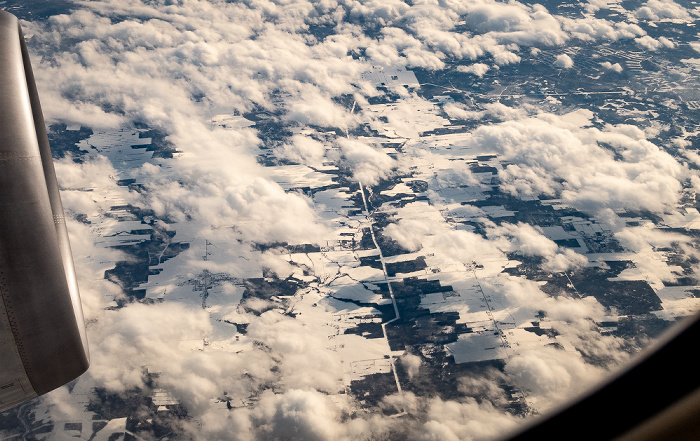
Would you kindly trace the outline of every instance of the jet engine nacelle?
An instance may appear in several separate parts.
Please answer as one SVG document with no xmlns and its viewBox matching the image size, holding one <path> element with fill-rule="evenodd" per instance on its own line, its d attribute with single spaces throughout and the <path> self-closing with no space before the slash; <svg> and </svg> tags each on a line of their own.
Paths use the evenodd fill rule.
<svg viewBox="0 0 700 441">
<path fill-rule="evenodd" d="M 89 354 L 82 310 L 67 231 L 50 149 L 26 45 L 17 18 L 11 14 L 0 10 L 0 411 L 59 387 L 82 374 L 89 367 Z"/>
</svg>

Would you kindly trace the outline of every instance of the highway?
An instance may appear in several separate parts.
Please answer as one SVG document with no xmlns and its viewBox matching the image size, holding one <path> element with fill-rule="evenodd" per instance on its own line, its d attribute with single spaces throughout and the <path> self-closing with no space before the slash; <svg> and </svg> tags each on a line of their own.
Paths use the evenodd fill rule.
<svg viewBox="0 0 700 441">
<path fill-rule="evenodd" d="M 395 314 L 394 318 L 381 324 L 382 328 L 383 334 L 389 348 L 389 357 L 398 392 L 402 394 L 402 390 L 395 366 L 395 359 L 391 353 L 391 350 L 388 337 L 386 331 L 386 326 L 392 323 L 400 318 L 400 314 L 396 302 L 391 283 L 389 279 L 385 261 L 382 251 L 376 239 L 370 213 L 368 207 L 363 184 L 358 181 L 363 201 L 365 211 L 367 214 L 367 218 L 370 224 L 369 228 L 373 242 L 379 253 L 380 260 L 384 276 L 384 280 L 387 284 L 388 289 L 394 310 Z"/>
</svg>

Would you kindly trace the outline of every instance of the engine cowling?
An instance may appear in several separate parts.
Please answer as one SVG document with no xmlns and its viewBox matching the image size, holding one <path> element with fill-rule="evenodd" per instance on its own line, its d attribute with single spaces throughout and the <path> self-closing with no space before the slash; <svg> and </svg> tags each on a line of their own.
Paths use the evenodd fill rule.
<svg viewBox="0 0 700 441">
<path fill-rule="evenodd" d="M 81 375 L 89 367 L 89 352 L 76 276 L 50 148 L 25 41 L 17 17 L 0 10 L 0 411 L 59 387 Z"/>
</svg>

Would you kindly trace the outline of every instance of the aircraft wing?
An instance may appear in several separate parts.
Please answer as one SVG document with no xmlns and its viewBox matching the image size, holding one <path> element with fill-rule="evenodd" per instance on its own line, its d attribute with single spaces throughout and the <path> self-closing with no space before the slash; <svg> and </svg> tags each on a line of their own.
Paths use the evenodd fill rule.
<svg viewBox="0 0 700 441">
<path fill-rule="evenodd" d="M 0 411 L 61 386 L 83 373 L 89 366 L 89 354 L 82 310 L 67 231 L 47 135 L 26 47 L 17 17 L 0 10 Z"/>
</svg>

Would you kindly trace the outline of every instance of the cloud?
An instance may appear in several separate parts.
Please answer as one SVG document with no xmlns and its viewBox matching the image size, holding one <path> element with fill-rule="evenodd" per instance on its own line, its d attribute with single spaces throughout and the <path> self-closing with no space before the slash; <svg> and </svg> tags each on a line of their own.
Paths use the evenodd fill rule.
<svg viewBox="0 0 700 441">
<path fill-rule="evenodd" d="M 179 121 L 177 132 L 168 138 L 177 146 L 185 146 L 181 157 L 167 169 L 147 163 L 133 175 L 148 188 L 143 203 L 154 210 L 159 217 L 180 221 L 191 220 L 197 222 L 203 229 L 235 227 L 239 235 L 252 242 L 277 242 L 312 243 L 322 239 L 326 231 L 313 209 L 311 201 L 300 193 L 288 192 L 267 176 L 267 172 L 250 153 L 259 142 L 250 129 L 234 131 L 217 128 L 212 129 L 192 121 L 187 124 Z"/>
<path fill-rule="evenodd" d="M 106 234 L 110 234 L 112 221 L 102 218 L 116 202 L 123 204 L 139 204 L 139 196 L 129 191 L 127 187 L 119 186 L 115 178 L 117 172 L 105 157 L 99 156 L 76 163 L 69 156 L 53 163 L 59 183 L 76 271 L 79 283 L 85 319 L 89 322 L 96 320 L 103 314 L 102 310 L 115 299 L 123 298 L 123 293 L 118 286 L 104 279 L 104 271 L 113 267 L 114 262 L 128 259 L 122 251 L 96 244 L 95 231 L 100 229 Z M 80 221 L 76 220 L 78 215 L 86 216 Z"/>
<path fill-rule="evenodd" d="M 251 416 L 261 439 L 278 440 L 294 440 L 298 439 L 311 440 L 336 440 L 346 431 L 339 422 L 337 407 L 332 404 L 327 396 L 315 391 L 291 390 L 284 394 L 278 395 L 268 392 L 263 394 L 260 401 Z"/>
<path fill-rule="evenodd" d="M 286 159 L 290 161 L 315 167 L 322 165 L 325 156 L 326 148 L 323 143 L 305 135 L 297 134 L 291 137 L 288 141 L 275 149 L 275 156 L 282 159 Z"/>
<path fill-rule="evenodd" d="M 594 18 L 569 19 L 552 15 L 542 6 L 481 0 L 464 3 L 453 2 L 442 5 L 420 2 L 410 5 L 400 2 L 309 3 L 304 1 L 291 2 L 283 6 L 266 3 L 263 8 L 234 3 L 200 3 L 169 5 L 148 5 L 133 0 L 124 2 L 99 1 L 71 14 L 52 17 L 44 29 L 34 29 L 38 24 L 28 23 L 35 47 L 59 46 L 66 52 L 49 54 L 53 64 L 36 73 L 39 81 L 58 85 L 41 93 L 48 104 L 47 118 L 71 122 L 91 120 L 95 127 L 116 127 L 135 119 L 143 119 L 167 129 L 169 110 L 196 112 L 201 119 L 205 109 L 190 106 L 192 98 L 242 111 L 258 106 L 272 109 L 274 96 L 287 102 L 287 119 L 307 124 L 343 128 L 352 127 L 357 121 L 329 98 L 353 91 L 353 85 L 361 85 L 359 74 L 366 69 L 364 62 L 347 55 L 354 50 L 364 47 L 370 63 L 382 65 L 403 65 L 433 69 L 443 68 L 446 57 L 471 60 L 490 55 L 496 65 L 518 63 L 520 47 L 561 46 L 571 38 L 610 39 L 639 37 L 645 34 L 641 28 Z M 336 33 L 320 41 L 308 41 L 307 26 L 321 22 L 337 24 Z M 381 27 L 379 38 L 368 38 L 356 24 L 341 22 L 346 11 L 351 21 L 364 20 Z M 471 73 L 483 75 L 485 63 L 475 63 Z M 455 30 L 463 18 L 469 33 Z M 128 18 L 113 23 L 107 18 L 111 15 Z"/>
<path fill-rule="evenodd" d="M 647 35 L 634 39 L 637 45 L 650 51 L 655 51 L 662 47 L 662 43 L 659 41 Z"/>
<path fill-rule="evenodd" d="M 366 144 L 360 141 L 350 139 L 340 138 L 337 140 L 343 159 L 343 161 L 353 173 L 355 179 L 365 185 L 376 185 L 382 179 L 389 177 L 397 166 L 396 161 L 385 153 Z"/>
<path fill-rule="evenodd" d="M 505 251 L 515 252 L 527 256 L 537 256 L 545 258 L 542 267 L 545 271 L 560 272 L 587 264 L 587 259 L 570 249 L 563 249 L 542 234 L 536 227 L 522 223 L 514 224 L 504 223 L 497 225 L 487 221 L 487 236 L 494 241 Z"/>
<path fill-rule="evenodd" d="M 495 408 L 489 403 L 478 403 L 473 399 L 469 399 L 462 402 L 444 401 L 439 398 L 435 398 L 429 403 L 428 420 L 423 426 L 418 439 L 423 440 L 470 440 L 489 439 L 501 435 L 516 426 L 520 419 L 503 412 Z"/>
<path fill-rule="evenodd" d="M 143 387 L 142 370 L 143 366 L 150 365 L 158 371 L 179 369 L 192 354 L 190 350 L 181 350 L 178 345 L 181 341 L 202 339 L 211 328 L 208 315 L 203 311 L 194 311 L 178 303 L 164 303 L 159 305 L 135 305 L 119 310 L 103 313 L 97 325 L 92 327 L 90 335 L 91 345 L 99 350 L 92 352 L 91 368 L 88 372 L 101 386 L 115 392 L 123 392 L 131 387 Z"/>
<path fill-rule="evenodd" d="M 491 403 L 497 407 L 507 405 L 509 400 L 505 392 L 499 385 L 508 383 L 508 377 L 502 371 L 495 368 L 490 368 L 481 373 L 463 376 L 459 379 L 458 386 L 459 391 L 463 393 L 467 396 L 473 397 L 480 401 L 486 401 Z"/>
<path fill-rule="evenodd" d="M 432 220 L 420 219 L 413 219 L 401 217 L 396 223 L 392 223 L 385 227 L 384 233 L 400 244 L 404 248 L 410 251 L 415 251 L 421 249 L 425 240 L 425 236 L 432 234 L 437 233 L 441 227 L 441 223 Z"/>
<path fill-rule="evenodd" d="M 640 19 L 652 21 L 657 21 L 665 19 L 678 19 L 687 20 L 692 19 L 687 9 L 672 0 L 648 0 L 645 4 L 635 11 L 635 16 Z"/>
<path fill-rule="evenodd" d="M 514 43 L 529 46 L 540 44 L 549 46 L 564 44 L 568 39 L 555 18 L 541 5 L 527 6 L 518 2 L 504 3 L 488 0 L 471 2 L 465 4 L 462 10 L 465 15 L 466 24 L 477 32 L 491 35 L 502 43 Z"/>
<path fill-rule="evenodd" d="M 605 61 L 607 62 L 601 62 L 600 64 L 604 69 L 614 71 L 614 72 L 621 73 L 623 70 L 622 66 L 618 63 L 613 64 L 609 62 Z"/>
<path fill-rule="evenodd" d="M 444 220 L 439 212 L 432 212 L 429 207 L 418 209 L 409 204 L 405 210 L 399 210 L 396 215 L 398 220 L 386 226 L 383 232 L 409 251 L 422 250 L 426 253 L 435 253 L 465 264 L 478 263 L 482 264 L 490 260 L 495 256 L 503 258 L 505 252 L 513 252 L 526 256 L 544 257 L 543 268 L 548 271 L 557 272 L 569 270 L 585 264 L 587 259 L 571 250 L 561 248 L 529 224 L 520 223 L 516 224 L 503 223 L 499 226 L 484 218 L 479 219 L 485 226 L 486 238 L 469 231 L 452 229 Z"/>
<path fill-rule="evenodd" d="M 440 69 L 444 67 L 444 63 L 442 60 L 444 54 L 430 50 L 419 39 L 400 28 L 394 27 L 388 27 L 381 30 L 382 37 L 378 41 L 368 44 L 367 53 L 373 64 L 385 65 L 404 65 L 412 67 L 421 67 L 431 69 Z"/>
<path fill-rule="evenodd" d="M 322 334 L 318 329 L 310 329 L 300 321 L 281 314 L 277 311 L 267 311 L 248 326 L 248 336 L 263 343 L 273 351 L 274 356 L 282 358 L 280 365 L 281 381 L 285 389 L 311 389 L 328 393 L 337 393 L 343 386 L 341 382 L 343 370 L 340 360 L 335 352 L 327 350 L 327 336 Z M 315 361 L 310 363 L 310 357 Z"/>
<path fill-rule="evenodd" d="M 500 46 L 495 46 L 491 51 L 495 64 L 499 66 L 503 66 L 511 64 L 515 64 L 520 63 L 521 57 L 511 51 L 507 50 Z"/>
<path fill-rule="evenodd" d="M 460 103 L 448 103 L 443 106 L 443 109 L 448 116 L 453 119 L 473 120 L 477 120 L 486 116 L 491 118 L 500 120 L 519 119 L 527 116 L 528 111 L 526 106 L 521 108 L 515 108 L 507 106 L 499 102 L 484 104 L 482 110 L 471 110 L 466 104 Z"/>
<path fill-rule="evenodd" d="M 484 105 L 485 114 L 493 118 L 504 120 L 519 119 L 527 116 L 528 112 L 528 106 L 526 105 L 519 107 L 510 107 L 499 102 L 492 103 L 489 103 Z"/>
<path fill-rule="evenodd" d="M 600 19 L 589 16 L 575 19 L 568 17 L 561 17 L 556 17 L 562 24 L 562 28 L 569 33 L 570 37 L 590 42 L 601 41 L 614 41 L 622 39 L 628 39 L 640 36 L 647 34 L 641 27 L 636 24 L 628 22 L 612 22 L 604 19 Z"/>
<path fill-rule="evenodd" d="M 456 67 L 456 71 L 464 73 L 469 73 L 479 77 L 482 77 L 489 69 L 489 65 L 482 63 L 475 63 L 468 65 L 461 65 Z"/>
<path fill-rule="evenodd" d="M 404 15 L 410 8 L 410 6 L 398 0 L 380 1 L 372 0 L 365 2 L 351 2 L 350 7 L 350 15 L 353 17 L 365 17 L 369 16 L 376 20 L 383 27 L 393 23 Z"/>
<path fill-rule="evenodd" d="M 447 230 L 426 238 L 423 243 L 426 248 L 440 250 L 444 256 L 465 264 L 478 263 L 482 263 L 491 256 L 495 254 L 500 256 L 502 253 L 495 244 L 479 235 L 474 233 L 462 230 Z"/>
<path fill-rule="evenodd" d="M 397 212 L 398 221 L 387 226 L 383 232 L 406 248 L 462 263 L 475 263 L 485 265 L 485 275 L 493 271 L 493 276 L 480 277 L 481 288 L 504 299 L 503 305 L 518 326 L 525 324 L 540 312 L 544 312 L 549 326 L 566 336 L 577 350 L 562 350 L 550 348 L 516 350 L 506 363 L 505 372 L 509 381 L 528 393 L 528 403 L 538 409 L 543 410 L 562 400 L 570 398 L 570 391 L 581 392 L 591 383 L 603 378 L 608 370 L 589 365 L 579 351 L 602 360 L 608 360 L 613 367 L 626 359 L 620 356 L 622 340 L 614 337 L 601 336 L 594 323 L 606 319 L 606 309 L 593 297 L 577 298 L 566 296 L 553 297 L 543 292 L 537 282 L 500 273 L 501 267 L 490 268 L 490 261 L 503 261 L 505 252 L 516 252 L 523 255 L 544 257 L 543 268 L 554 272 L 568 270 L 587 263 L 587 259 L 568 249 L 562 249 L 529 224 L 491 223 L 482 219 L 488 239 L 468 231 L 454 230 L 426 205 L 419 209 L 410 204 Z M 486 428 L 479 426 L 469 426 L 464 422 L 470 420 L 460 412 L 473 412 L 485 420 L 492 418 L 503 418 L 503 424 L 515 423 L 518 419 L 496 409 L 506 401 L 498 382 L 507 380 L 492 372 L 488 378 L 463 378 L 460 382 L 461 390 L 484 401 L 446 402 L 435 400 L 428 404 L 440 409 L 440 418 L 434 416 L 423 426 L 420 439 L 480 439 L 490 436 Z M 449 415 L 460 415 L 459 423 Z M 560 379 L 560 372 L 567 372 Z"/>
<path fill-rule="evenodd" d="M 114 392 L 122 392 L 133 387 L 144 387 L 142 370 L 145 365 L 150 371 L 162 373 L 159 383 L 184 404 L 192 416 L 207 415 L 212 397 L 221 397 L 225 391 L 228 397 L 239 402 L 246 400 L 266 385 L 275 384 L 283 394 L 288 390 L 293 396 L 296 389 L 306 390 L 305 395 L 327 397 L 321 392 L 336 393 L 341 387 L 342 367 L 334 352 L 326 350 L 326 336 L 307 330 L 302 323 L 275 311 L 268 311 L 250 322 L 248 329 L 250 339 L 260 342 L 260 347 L 240 354 L 207 348 L 205 340 L 211 339 L 213 330 L 209 313 L 200 308 L 190 307 L 174 302 L 166 302 L 161 304 L 149 305 L 134 304 L 122 309 L 103 313 L 98 323 L 90 328 L 91 345 L 99 350 L 93 351 L 92 365 L 88 374 L 98 385 Z M 264 399 L 256 409 L 264 406 Z M 309 357 L 313 357 L 314 363 L 309 363 Z M 219 345 L 226 342 L 218 340 Z"/>
<path fill-rule="evenodd" d="M 680 183 L 688 173 L 673 157 L 646 139 L 642 130 L 625 125 L 609 126 L 600 129 L 585 127 L 592 115 L 586 111 L 577 111 L 563 116 L 540 114 L 534 117 L 487 126 L 482 126 L 473 132 L 470 143 L 497 151 L 509 165 L 499 172 L 501 189 L 514 195 L 527 196 L 543 194 L 558 197 L 584 211 L 593 213 L 607 207 L 623 207 L 631 209 L 645 209 L 659 213 L 679 199 Z"/>
<path fill-rule="evenodd" d="M 646 257 L 635 262 L 636 268 L 634 272 L 638 278 L 642 278 L 655 288 L 661 289 L 665 286 L 664 282 L 672 282 L 681 277 L 682 271 L 679 267 L 661 263 L 667 259 L 656 250 L 677 247 L 689 258 L 698 259 L 697 251 L 688 243 L 688 237 L 682 234 L 658 229 L 652 224 L 634 227 L 622 227 L 614 235 L 625 248 Z"/>
<path fill-rule="evenodd" d="M 537 397 L 539 403 L 544 402 L 548 408 L 569 399 L 574 395 L 582 392 L 598 381 L 602 379 L 606 371 L 585 362 L 578 352 L 569 352 L 551 347 L 543 347 L 518 354 L 510 359 L 505 368 L 506 373 L 521 387 Z"/>
<path fill-rule="evenodd" d="M 659 36 L 657 40 L 665 47 L 668 48 L 672 48 L 676 47 L 676 44 L 671 40 L 663 36 Z"/>
<path fill-rule="evenodd" d="M 499 66 L 521 62 L 519 52 L 521 48 L 536 48 L 540 46 L 563 46 L 572 38 L 588 41 L 611 41 L 645 36 L 646 32 L 636 24 L 627 22 L 614 22 L 590 15 L 576 18 L 554 15 L 541 5 L 527 5 L 520 2 L 503 3 L 492 0 L 475 0 L 468 2 L 450 2 L 439 4 L 432 2 L 416 2 L 410 5 L 394 3 L 384 5 L 377 2 L 351 2 L 350 17 L 381 28 L 380 37 L 375 41 L 366 42 L 368 56 L 373 64 L 386 65 L 393 64 L 432 69 L 443 69 L 445 59 L 472 60 L 489 57 Z M 650 11 L 663 9 L 661 2 L 651 1 L 647 7 Z M 682 16 L 682 11 L 671 8 L 673 16 Z M 597 4 L 593 8 L 608 7 L 604 4 Z M 481 69 L 471 72 L 478 75 Z M 669 6 L 677 5 L 668 1 Z M 461 32 L 464 27 L 468 32 Z"/>
<path fill-rule="evenodd" d="M 260 257 L 260 263 L 262 267 L 268 269 L 276 274 L 279 279 L 286 279 L 293 274 L 296 268 L 291 264 L 290 264 L 288 256 L 284 256 L 281 250 L 270 249 L 262 253 Z"/>
<path fill-rule="evenodd" d="M 419 356 L 408 353 L 406 353 L 400 357 L 400 361 L 406 371 L 408 375 L 411 379 L 419 373 L 422 360 Z"/>
<path fill-rule="evenodd" d="M 582 392 L 608 375 L 609 369 L 614 369 L 629 358 L 623 350 L 624 340 L 618 337 L 600 334 L 596 324 L 608 317 L 606 310 L 593 296 L 580 298 L 561 295 L 556 297 L 550 296 L 541 291 L 537 282 L 526 279 L 501 275 L 482 281 L 482 286 L 507 298 L 511 317 L 532 317 L 541 310 L 547 318 L 547 324 L 566 339 L 569 350 L 551 345 L 516 349 L 506 363 L 505 372 L 518 388 L 527 391 L 528 403 L 538 410 L 544 411 Z M 590 364 L 583 355 L 602 361 L 606 367 Z"/>
<path fill-rule="evenodd" d="M 90 226 L 71 218 L 66 219 L 74 262 L 78 279 L 82 305 L 85 321 L 90 323 L 102 316 L 104 308 L 110 305 L 114 299 L 122 299 L 124 295 L 120 287 L 104 278 L 105 271 L 114 267 L 114 262 L 128 260 L 124 253 L 116 249 L 96 246 L 93 240 L 94 236 Z"/>
<path fill-rule="evenodd" d="M 295 440 L 299 439 L 310 440 L 338 440 L 363 439 L 348 435 L 355 429 L 363 438 L 368 431 L 368 424 L 361 420 L 350 421 L 344 424 L 340 422 L 342 409 L 326 394 L 311 390 L 293 389 L 282 393 L 274 393 L 268 389 L 261 393 L 255 407 L 251 409 L 237 408 L 232 410 L 222 409 L 210 409 L 202 417 L 202 426 L 192 424 L 189 428 L 189 435 L 198 440 Z M 373 430 L 378 430 L 382 426 L 378 425 Z"/>
<path fill-rule="evenodd" d="M 571 58 L 571 57 L 566 54 L 558 54 L 555 61 L 554 66 L 561 69 L 567 69 L 572 68 L 574 64 L 572 59 Z"/>
<path fill-rule="evenodd" d="M 467 105 L 460 103 L 448 103 L 443 106 L 443 110 L 449 118 L 459 120 L 478 120 L 484 115 L 483 111 L 474 110 L 470 110 Z"/>
<path fill-rule="evenodd" d="M 139 195 L 129 191 L 127 187 L 119 186 L 117 181 L 119 173 L 105 156 L 100 155 L 86 158 L 79 163 L 74 162 L 72 157 L 68 156 L 60 160 L 53 162 L 61 192 L 61 197 L 69 214 L 86 214 L 90 216 L 96 216 L 109 210 L 115 199 L 127 204 L 138 203 Z M 92 193 L 95 190 L 99 190 L 99 194 Z"/>
<path fill-rule="evenodd" d="M 332 101 L 330 96 L 324 96 L 315 91 L 313 87 L 312 88 L 304 87 L 305 90 L 288 98 L 287 103 L 288 111 L 284 118 L 290 122 L 296 122 L 306 125 L 335 128 L 335 127 L 346 130 L 357 125 L 357 121 L 355 117 L 350 114 L 348 110 L 338 105 Z"/>
<path fill-rule="evenodd" d="M 47 118 L 67 120 L 72 114 L 81 115 L 92 108 L 94 115 L 85 115 L 97 122 L 106 118 L 111 126 L 131 120 L 144 120 L 170 130 L 170 112 L 186 112 L 189 118 L 202 119 L 207 107 L 196 105 L 192 98 L 207 97 L 202 103 L 246 111 L 255 105 L 271 108 L 270 94 L 282 92 L 296 98 L 303 94 L 310 108 L 290 108 L 291 117 L 301 117 L 304 110 L 314 110 L 314 104 L 332 110 L 341 127 L 347 118 L 326 100 L 330 96 L 352 91 L 352 85 L 358 78 L 363 64 L 347 56 L 347 44 L 354 37 L 342 35 L 315 45 L 307 45 L 302 35 L 293 31 L 306 26 L 303 17 L 292 18 L 289 31 L 282 26 L 261 26 L 263 11 L 240 4 L 199 3 L 197 9 L 182 5 L 163 8 L 153 8 L 134 2 L 95 2 L 86 10 L 53 18 L 47 24 L 48 28 L 35 32 L 33 44 L 39 48 L 50 45 L 65 48 L 65 53 L 52 53 L 53 64 L 37 70 L 37 81 L 55 85 L 48 91 L 64 98 L 47 107 Z M 113 23 L 100 14 L 123 14 L 127 16 L 138 12 L 143 19 L 127 19 Z M 308 116 L 309 123 L 334 124 L 329 115 L 314 113 Z M 123 112 L 121 118 L 114 117 L 119 113 L 104 112 L 104 106 Z M 72 106 L 78 107 L 74 112 L 62 111 Z M 38 24 L 28 23 L 32 30 Z M 54 114 L 51 109 L 62 110 Z"/>
<path fill-rule="evenodd" d="M 384 228 L 383 233 L 391 238 L 404 248 L 410 251 L 420 251 L 426 254 L 433 254 L 439 257 L 443 264 L 448 265 L 455 264 L 459 267 L 472 264 L 491 265 L 505 258 L 504 252 L 497 241 L 493 241 L 473 232 L 460 229 L 453 229 L 451 225 L 446 223 L 441 212 L 433 205 L 429 205 L 424 202 L 416 202 L 396 211 L 395 217 L 399 220 L 388 225 Z"/>
</svg>

